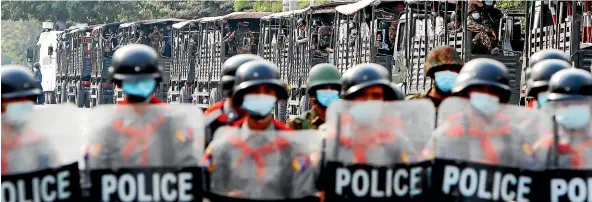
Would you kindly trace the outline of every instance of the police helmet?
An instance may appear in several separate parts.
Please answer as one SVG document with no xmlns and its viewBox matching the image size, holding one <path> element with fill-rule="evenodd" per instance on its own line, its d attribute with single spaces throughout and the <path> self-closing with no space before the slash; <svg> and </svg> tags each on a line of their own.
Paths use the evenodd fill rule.
<svg viewBox="0 0 592 202">
<path fill-rule="evenodd" d="M 32 73 L 25 67 L 16 65 L 9 65 L 5 66 L 2 66 L 1 71 L 1 99 L 7 99 L 23 97 L 33 97 L 38 96 L 42 93 L 40 87 L 39 89 Z"/>
<path fill-rule="evenodd" d="M 529 67 L 533 67 L 538 63 L 544 60 L 551 59 L 555 59 L 562 60 L 566 62 L 570 63 L 570 60 L 568 56 L 563 52 L 559 50 L 553 49 L 547 49 L 535 53 L 530 57 L 529 62 Z"/>
<path fill-rule="evenodd" d="M 276 65 L 268 61 L 264 60 L 255 60 L 245 63 L 238 68 L 235 75 L 235 85 L 233 89 L 233 102 L 237 107 L 242 105 L 243 98 L 249 88 L 264 84 L 268 84 L 269 85 L 276 90 L 276 95 L 278 100 L 287 99 L 288 95 L 285 83 L 281 81 L 279 76 L 278 69 Z"/>
<path fill-rule="evenodd" d="M 119 81 L 151 79 L 156 79 L 158 83 L 161 81 L 162 77 L 159 67 L 159 54 L 150 46 L 139 44 L 131 44 L 122 47 L 115 51 L 112 58 L 112 63 L 109 69 L 109 79 L 115 82 Z"/>
<path fill-rule="evenodd" d="M 570 68 L 571 66 L 570 64 L 562 60 L 552 59 L 548 59 L 550 60 L 545 60 L 538 63 L 530 69 L 530 77 L 527 83 L 526 96 L 533 97 L 547 88 L 549 84 L 549 80 L 551 79 L 552 75 L 561 70 Z"/>
<path fill-rule="evenodd" d="M 228 96 L 232 94 L 235 78 L 235 74 L 238 68 L 243 64 L 250 61 L 257 60 L 265 60 L 261 57 L 256 55 L 248 54 L 240 54 L 235 56 L 234 56 L 227 59 L 222 66 L 221 71 L 222 75 L 221 80 L 221 85 L 222 93 Z"/>
<path fill-rule="evenodd" d="M 342 93 L 342 98 L 347 99 L 352 99 L 353 95 L 354 95 L 365 88 L 375 85 L 379 85 L 384 88 L 385 96 L 385 100 L 402 100 L 402 93 L 397 89 L 392 86 L 389 78 L 389 74 L 386 68 L 380 65 L 372 63 L 366 63 L 357 65 L 352 68 L 347 70 L 343 75 L 341 79 Z"/>
<path fill-rule="evenodd" d="M 494 91 L 499 95 L 501 103 L 508 103 L 511 92 L 509 85 L 509 78 L 510 76 L 506 67 L 503 63 L 492 59 L 484 58 L 480 58 L 469 61 L 465 64 L 459 73 L 455 85 L 452 89 L 453 94 L 467 93 L 471 87 L 486 86 L 494 87 Z"/>
<path fill-rule="evenodd" d="M 572 68 L 564 69 L 557 72 L 552 76 L 549 82 L 549 90 L 548 101 L 555 101 L 575 99 L 592 99 L 592 75 L 588 72 L 580 69 Z"/>
<path fill-rule="evenodd" d="M 309 96 L 314 97 L 316 96 L 315 91 L 316 93 L 317 88 L 324 85 L 331 85 L 337 87 L 339 90 L 341 87 L 341 83 L 340 81 L 341 77 L 340 73 L 334 65 L 326 63 L 321 63 L 323 64 L 318 64 L 312 67 L 309 72 L 309 76 L 307 80 L 307 88 L 306 92 Z"/>
</svg>

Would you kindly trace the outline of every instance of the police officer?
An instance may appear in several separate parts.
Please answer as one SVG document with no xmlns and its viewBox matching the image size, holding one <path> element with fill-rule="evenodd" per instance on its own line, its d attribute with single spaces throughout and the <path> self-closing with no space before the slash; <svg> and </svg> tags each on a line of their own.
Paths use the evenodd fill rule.
<svg viewBox="0 0 592 202">
<path fill-rule="evenodd" d="M 546 152 L 558 152 L 558 167 L 578 169 L 589 168 L 591 162 L 586 157 L 590 147 L 583 143 L 589 140 L 588 137 L 592 111 L 592 76 L 589 72 L 580 69 L 572 68 L 557 71 L 551 78 L 548 85 L 548 104 L 554 107 L 553 112 L 558 127 L 558 131 L 566 141 L 560 141 L 558 145 L 560 149 L 554 150 L 554 137 L 550 127 L 541 136 L 534 145 L 534 149 L 538 156 L 542 158 L 546 157 Z"/>
<path fill-rule="evenodd" d="M 41 89 L 41 94 L 37 97 L 36 102 L 38 104 L 44 104 L 45 98 L 43 95 L 42 80 L 42 74 L 40 70 L 40 65 L 39 63 L 35 63 L 34 66 L 33 71 L 35 78 L 36 84 L 39 89 Z"/>
<path fill-rule="evenodd" d="M 446 97 L 450 96 L 452 88 L 454 85 L 459 72 L 463 66 L 463 62 L 456 50 L 450 46 L 442 46 L 432 49 L 428 54 L 425 66 L 425 76 L 430 78 L 434 81 L 434 86 L 427 91 L 426 93 L 408 96 L 406 99 L 410 100 L 415 99 L 430 99 L 437 108 Z"/>
<path fill-rule="evenodd" d="M 221 88 L 223 93 L 227 98 L 209 107 L 205 112 L 206 116 L 207 136 L 209 139 L 213 135 L 218 128 L 224 125 L 231 125 L 231 123 L 239 119 L 243 118 L 246 113 L 241 107 L 233 104 L 232 99 L 233 98 L 232 94 L 235 81 L 235 74 L 237 70 L 241 65 L 250 61 L 259 60 L 265 60 L 257 55 L 245 54 L 240 54 L 227 59 L 222 66 Z"/>
<path fill-rule="evenodd" d="M 2 158 L 2 174 L 8 174 L 16 172 L 24 172 L 47 168 L 56 164 L 57 160 L 53 149 L 48 142 L 32 133 L 25 131 L 24 127 L 28 120 L 26 114 L 32 112 L 37 98 L 42 92 L 38 86 L 32 73 L 25 67 L 13 65 L 9 65 L 1 67 L 1 85 L 2 89 L 1 93 L 2 133 Z"/>
<path fill-rule="evenodd" d="M 469 98 L 472 106 L 478 111 L 487 115 L 496 112 L 500 104 L 508 103 L 511 93 L 509 85 L 509 74 L 507 68 L 502 63 L 492 59 L 482 58 L 472 60 L 466 64 L 460 72 L 456 82 L 452 90 L 453 95 Z"/>
<path fill-rule="evenodd" d="M 253 60 L 242 65 L 237 69 L 235 77 L 235 85 L 233 89 L 232 103 L 237 106 L 241 106 L 241 108 L 245 110 L 247 115 L 243 118 L 237 121 L 234 125 L 247 127 L 251 130 L 291 130 L 285 124 L 273 118 L 272 112 L 278 100 L 287 99 L 288 95 L 286 90 L 285 83 L 280 80 L 277 66 L 267 61 L 261 60 Z"/>
<path fill-rule="evenodd" d="M 159 56 L 157 52 L 149 46 L 140 44 L 131 44 L 118 49 L 114 54 L 112 60 L 112 65 L 109 69 L 109 79 L 118 87 L 122 89 L 125 94 L 124 101 L 118 103 L 118 104 L 141 103 L 148 103 L 155 104 L 164 103 L 159 99 L 152 95 L 158 85 L 162 79 L 162 76 L 158 66 L 159 64 Z"/>
<path fill-rule="evenodd" d="M 532 67 L 533 67 L 538 63 L 545 60 L 552 59 L 562 60 L 566 62 L 570 63 L 570 60 L 567 55 L 563 52 L 559 50 L 555 49 L 547 49 L 534 53 L 529 59 L 529 63 L 528 67 L 525 71 L 525 79 L 528 81 L 530 78 Z M 532 97 L 526 96 L 527 100 L 531 100 L 526 103 L 525 101 L 527 107 L 532 107 L 532 105 L 536 102 L 532 101 L 534 97 Z"/>
<path fill-rule="evenodd" d="M 307 89 L 306 91 L 307 95 L 313 99 L 313 104 L 312 108 L 300 116 L 289 122 L 288 125 L 293 129 L 316 129 L 325 122 L 325 115 L 327 107 L 334 101 L 339 99 L 339 93 L 341 86 L 340 80 L 341 78 L 341 74 L 334 65 L 325 63 L 319 64 L 311 68 L 307 82 Z"/>
<path fill-rule="evenodd" d="M 547 92 L 549 81 L 554 74 L 559 71 L 565 69 L 571 68 L 570 64 L 562 60 L 554 59 L 549 59 L 537 63 L 534 67 L 530 68 L 530 77 L 527 83 L 526 96 L 533 98 L 527 106 L 531 107 L 536 105 L 538 109 L 543 106 L 547 101 L 548 92 Z"/>
</svg>

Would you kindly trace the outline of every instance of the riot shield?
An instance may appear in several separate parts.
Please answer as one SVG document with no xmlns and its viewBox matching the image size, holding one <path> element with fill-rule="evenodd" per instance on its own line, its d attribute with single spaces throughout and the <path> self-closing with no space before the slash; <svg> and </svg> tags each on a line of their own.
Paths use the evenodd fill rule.
<svg viewBox="0 0 592 202">
<path fill-rule="evenodd" d="M 411 100 L 413 101 L 391 102 L 368 101 L 362 102 L 339 101 L 331 105 L 328 110 L 326 123 L 323 128 L 325 132 L 324 147 L 322 155 L 325 163 L 321 171 L 321 187 L 325 192 L 325 201 L 409 201 L 418 199 L 423 193 L 421 182 L 423 172 L 427 167 L 427 163 L 419 161 L 419 153 L 429 138 L 434 127 L 435 115 L 435 108 L 430 100 Z"/>
<path fill-rule="evenodd" d="M 249 130 L 246 126 L 240 127 L 229 127 L 225 126 L 217 130 L 213 140 L 206 151 L 207 185 L 210 193 L 208 197 L 212 202 L 245 200 L 258 201 L 262 200 L 269 201 L 316 200 L 315 176 L 319 159 L 318 155 L 320 147 L 321 135 L 315 130 L 283 131 L 277 130 L 255 131 Z"/>
<path fill-rule="evenodd" d="M 67 104 L 43 108 L 37 108 L 29 113 L 23 115 L 19 120 L 2 117 L 2 201 L 79 201 L 81 196 L 80 185 L 80 175 L 76 158 L 83 153 L 78 149 L 72 149 L 84 145 L 84 138 L 80 137 L 81 131 L 81 117 L 84 112 L 73 105 Z"/>
<path fill-rule="evenodd" d="M 474 110 L 467 99 L 456 97 L 452 97 L 443 101 L 440 108 L 446 112 L 438 114 L 438 120 L 442 121 L 434 132 L 428 144 L 422 153 L 424 157 L 434 159 L 431 174 L 432 194 L 433 199 L 460 201 L 521 201 L 525 199 L 533 200 L 536 196 L 531 190 L 537 186 L 538 174 L 530 169 L 537 163 L 529 144 L 536 134 L 537 112 L 533 110 L 517 106 L 500 104 L 498 110 L 490 114 L 484 114 Z"/>
<path fill-rule="evenodd" d="M 137 104 L 135 105 L 121 105 L 101 106 L 94 109 L 89 118 L 88 130 L 91 134 L 85 153 L 86 168 L 85 173 L 90 184 L 85 184 L 85 188 L 90 185 L 90 200 L 95 201 L 202 201 L 201 166 L 201 159 L 203 155 L 204 141 L 204 123 L 201 110 L 193 105 L 182 104 L 174 105 L 161 104 L 155 105 Z"/>
<path fill-rule="evenodd" d="M 542 190 L 541 193 L 546 193 L 544 200 L 549 201 L 582 201 L 591 199 L 590 195 L 592 191 L 590 188 L 591 184 L 584 181 L 589 181 L 592 177 L 592 123 L 590 120 L 592 105 L 592 100 L 567 100 L 563 101 L 556 101 L 550 102 L 543 106 L 540 113 L 539 138 L 533 146 L 534 150 L 546 169 L 544 175 L 548 177 L 545 182 L 548 185 L 546 190 Z"/>
</svg>

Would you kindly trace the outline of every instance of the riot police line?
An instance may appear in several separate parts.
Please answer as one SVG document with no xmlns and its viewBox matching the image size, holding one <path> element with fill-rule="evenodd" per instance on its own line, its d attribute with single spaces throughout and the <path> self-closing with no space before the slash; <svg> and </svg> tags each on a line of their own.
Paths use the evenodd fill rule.
<svg viewBox="0 0 592 202">
<path fill-rule="evenodd" d="M 326 106 L 324 122 L 317 130 L 293 130 L 273 118 L 272 111 L 277 101 L 288 97 L 275 65 L 257 57 L 240 55 L 230 59 L 223 66 L 228 98 L 204 113 L 193 105 L 168 105 L 151 96 L 160 78 L 156 53 L 144 45 L 128 45 L 114 53 L 110 79 L 126 93 L 126 101 L 117 105 L 84 110 L 66 104 L 33 110 L 32 98 L 39 93 L 31 74 L 19 67 L 2 67 L 2 201 L 199 201 L 206 198 L 212 201 L 520 201 L 591 201 L 588 153 L 592 144 L 589 135 L 592 100 L 592 75 L 551 59 L 538 62 L 530 70 L 530 82 L 544 85 L 532 85 L 539 108 L 531 109 L 507 104 L 510 95 L 508 71 L 502 63 L 488 59 L 476 59 L 462 65 L 448 96 L 436 107 L 431 99 L 403 101 L 403 94 L 390 83 L 388 72 L 384 67 L 374 64 L 361 64 L 345 72 L 337 85 L 333 77 L 319 80 L 309 87 L 318 100 L 314 102 L 316 107 Z M 439 72 L 449 70 L 441 67 L 432 67 L 437 83 Z M 547 69 L 556 69 L 548 79 L 540 79 Z M 329 74 L 328 64 L 312 69 Z M 330 92 L 338 90 L 339 98 L 317 92 Z"/>
</svg>

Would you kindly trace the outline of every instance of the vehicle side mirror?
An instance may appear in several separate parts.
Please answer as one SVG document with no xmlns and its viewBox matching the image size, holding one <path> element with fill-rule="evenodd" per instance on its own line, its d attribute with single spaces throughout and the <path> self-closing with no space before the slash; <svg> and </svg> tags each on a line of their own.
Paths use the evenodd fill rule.
<svg viewBox="0 0 592 202">
<path fill-rule="evenodd" d="M 27 49 L 27 62 L 33 62 L 34 60 L 34 54 L 35 50 L 31 47 Z"/>
<path fill-rule="evenodd" d="M 48 48 L 48 55 L 50 56 L 54 55 L 53 54 L 54 49 L 52 45 L 51 44 Z"/>
</svg>

